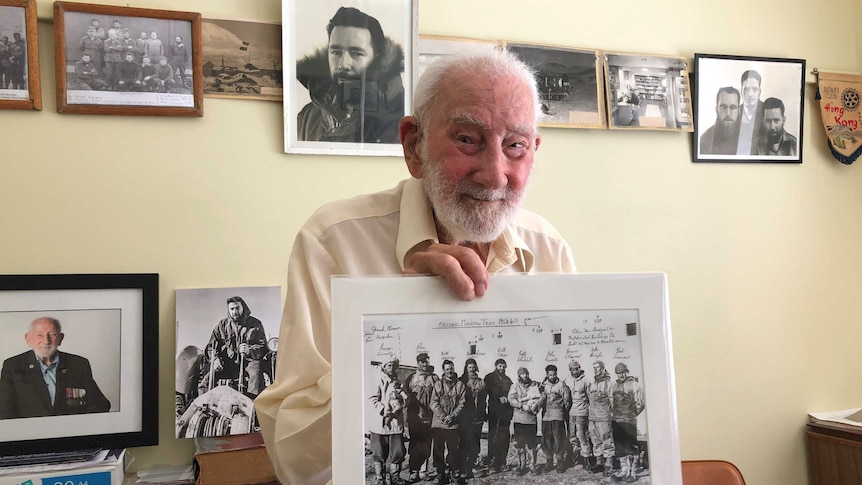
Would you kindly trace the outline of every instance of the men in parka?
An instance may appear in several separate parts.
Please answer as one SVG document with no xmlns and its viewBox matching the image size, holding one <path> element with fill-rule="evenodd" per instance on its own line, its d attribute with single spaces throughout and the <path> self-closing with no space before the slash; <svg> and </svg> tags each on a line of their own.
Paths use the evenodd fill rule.
<svg viewBox="0 0 862 485">
<path fill-rule="evenodd" d="M 644 410 L 645 406 L 643 391 L 636 378 L 630 376 L 628 367 L 623 363 L 619 363 L 614 367 L 617 378 L 612 387 L 612 431 L 616 454 L 620 462 L 620 472 L 612 478 L 617 481 L 637 482 L 636 470 L 639 456 L 639 449 L 637 435 L 637 417 Z"/>
<path fill-rule="evenodd" d="M 465 408 L 462 414 L 460 450 L 462 457 L 462 470 L 466 478 L 474 478 L 473 468 L 477 466 L 476 461 L 479 455 L 481 434 L 487 411 L 487 393 L 484 380 L 479 375 L 478 365 L 475 359 L 470 358 L 465 361 L 464 371 L 460 379 L 465 385 L 467 394 Z"/>
<path fill-rule="evenodd" d="M 419 480 L 419 470 L 431 454 L 431 424 L 433 414 L 431 408 L 431 396 L 434 385 L 440 378 L 433 373 L 429 360 L 429 355 L 423 352 L 417 355 L 417 370 L 408 376 L 404 386 L 408 394 L 407 411 L 407 422 L 410 439 L 408 464 L 410 471 L 410 482 Z"/>
<path fill-rule="evenodd" d="M 404 433 L 405 425 L 404 410 L 408 397 L 397 377 L 396 372 L 399 366 L 398 358 L 393 357 L 382 365 L 378 373 L 374 392 L 369 399 L 376 413 L 368 417 L 367 428 L 370 434 L 370 445 L 374 462 L 375 482 L 380 485 L 384 485 L 384 473 L 388 473 L 389 485 L 400 485 L 405 482 L 400 476 L 403 461 L 405 456 Z"/>
<path fill-rule="evenodd" d="M 461 473 L 459 447 L 460 431 L 460 415 L 464 408 L 466 401 L 466 389 L 464 383 L 459 380 L 452 361 L 444 360 L 442 367 L 443 371 L 441 379 L 434 384 L 431 400 L 431 407 L 433 414 L 432 425 L 433 461 L 438 474 L 438 484 L 445 484 L 450 483 L 450 476 L 456 479 L 459 485 L 466 483 Z M 450 473 L 447 477 L 447 468 Z"/>
<path fill-rule="evenodd" d="M 297 80 L 308 90 L 311 101 L 297 115 L 297 140 L 306 141 L 369 143 L 398 143 L 398 124 L 404 113 L 404 91 L 401 77 L 404 71 L 404 53 L 400 45 L 384 35 L 378 20 L 354 8 L 341 7 L 327 24 L 328 44 L 326 49 L 321 49 L 297 62 Z"/>
<path fill-rule="evenodd" d="M 557 366 L 552 363 L 545 367 L 546 377 L 541 386 L 544 397 L 542 420 L 542 448 L 546 458 L 545 471 L 553 470 L 556 462 L 557 471 L 561 473 L 565 471 L 564 455 L 568 447 L 568 438 L 566 430 L 567 411 L 571 406 L 571 391 L 557 375 Z"/>
<path fill-rule="evenodd" d="M 514 444 L 518 458 L 518 475 L 526 474 L 528 465 L 534 475 L 540 474 L 541 470 L 537 465 L 537 415 L 544 405 L 545 398 L 538 383 L 530 378 L 528 369 L 521 367 L 518 371 L 518 380 L 511 386 L 508 396 L 509 405 L 514 409 L 513 420 Z"/>
<path fill-rule="evenodd" d="M 590 435 L 593 446 L 594 463 L 591 463 L 593 472 L 603 472 L 605 476 L 611 476 L 613 467 L 613 459 L 615 452 L 611 427 L 611 411 L 612 385 L 610 376 L 601 360 L 593 362 L 594 379 L 588 383 L 589 413 L 589 423 Z"/>
<path fill-rule="evenodd" d="M 572 465 L 583 464 L 586 468 L 593 451 L 588 437 L 589 431 L 589 402 L 587 389 L 589 380 L 585 377 L 585 373 L 578 361 L 571 361 L 569 365 L 570 375 L 565 377 L 563 381 L 571 391 L 572 403 L 569 412 L 568 434 L 571 446 L 569 451 L 572 452 Z"/>
</svg>

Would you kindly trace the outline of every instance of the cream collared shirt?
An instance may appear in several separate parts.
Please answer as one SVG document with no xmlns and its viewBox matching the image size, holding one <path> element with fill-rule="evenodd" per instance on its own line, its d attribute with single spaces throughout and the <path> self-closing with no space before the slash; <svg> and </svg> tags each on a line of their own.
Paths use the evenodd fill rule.
<svg viewBox="0 0 862 485">
<path fill-rule="evenodd" d="M 433 217 L 419 179 L 408 179 L 389 190 L 325 205 L 312 215 L 297 235 L 289 261 L 287 295 L 280 330 L 276 380 L 257 397 L 255 405 L 267 449 L 280 481 L 286 484 L 324 484 L 331 478 L 331 368 L 330 277 L 334 275 L 368 275 L 401 274 L 410 256 L 438 241 Z M 490 247 L 486 265 L 490 273 L 525 273 L 548 272 L 574 273 L 576 269 L 570 248 L 557 231 L 545 220 L 532 212 L 521 210 L 514 221 Z"/>
</svg>

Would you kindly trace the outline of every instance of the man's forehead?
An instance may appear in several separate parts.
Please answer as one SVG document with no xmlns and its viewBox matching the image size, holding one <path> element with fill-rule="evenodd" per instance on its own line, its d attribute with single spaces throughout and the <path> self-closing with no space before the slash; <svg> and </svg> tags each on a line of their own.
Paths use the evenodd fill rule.
<svg viewBox="0 0 862 485">
<path fill-rule="evenodd" d="M 361 27 L 343 26 L 335 26 L 330 35 L 330 47 L 335 47 L 350 48 L 354 47 L 363 48 L 371 47 L 371 34 L 369 30 Z"/>
<path fill-rule="evenodd" d="M 473 113 L 462 111 L 457 111 L 450 114 L 448 125 L 453 128 L 462 127 L 471 127 L 483 131 L 489 132 L 498 129 L 502 129 L 508 134 L 513 134 L 525 136 L 531 136 L 535 133 L 532 125 L 515 122 L 511 121 L 500 127 L 494 127 L 484 118 Z"/>
</svg>

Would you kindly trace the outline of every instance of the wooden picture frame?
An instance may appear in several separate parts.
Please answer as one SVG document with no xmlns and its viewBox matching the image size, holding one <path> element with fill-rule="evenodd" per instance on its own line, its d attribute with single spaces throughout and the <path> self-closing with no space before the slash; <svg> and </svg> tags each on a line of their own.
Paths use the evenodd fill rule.
<svg viewBox="0 0 862 485">
<path fill-rule="evenodd" d="M 94 448 L 125 448 L 158 444 L 158 352 L 159 341 L 158 274 L 58 274 L 54 275 L 0 275 L 0 360 L 3 364 L 0 373 L 0 454 L 7 455 L 41 452 L 56 452 Z M 59 322 L 61 334 L 55 348 L 59 353 L 56 376 L 55 399 L 51 402 L 31 346 L 24 334 L 39 327 L 31 327 L 32 321 L 54 319 Z"/>
<path fill-rule="evenodd" d="M 0 45 L 0 109 L 42 110 L 38 41 L 36 0 L 0 0 L 0 42 L 7 45 Z M 9 43 L 1 41 L 5 36 Z"/>
<path fill-rule="evenodd" d="M 201 15 L 197 13 L 65 2 L 54 2 L 54 15 L 57 109 L 58 113 L 154 116 L 203 116 L 203 90 L 201 36 Z M 164 65 L 151 59 L 165 60 Z M 136 71 L 130 63 L 139 66 Z"/>
<path fill-rule="evenodd" d="M 412 91 L 418 29 L 418 0 L 364 0 L 304 2 L 297 0 L 282 0 L 284 73 L 284 153 L 403 157 L 403 149 L 398 138 L 398 127 L 401 117 L 412 113 Z M 328 57 L 330 37 L 326 28 L 333 19 L 344 26 L 334 25 L 338 46 L 344 45 L 345 49 L 333 49 L 340 55 L 331 68 Z M 358 21 L 366 22 L 373 27 L 358 34 L 347 24 Z M 374 46 L 368 43 L 379 42 L 378 52 L 371 55 Z M 369 42 L 371 29 L 378 33 Z M 360 61 L 354 64 L 348 61 L 352 57 Z"/>
<path fill-rule="evenodd" d="M 683 57 L 606 51 L 604 55 L 608 118 L 609 129 L 640 130 L 693 131 L 691 97 L 687 60 Z"/>
<path fill-rule="evenodd" d="M 563 128 L 585 128 L 602 129 L 607 127 L 603 85 L 603 63 L 600 51 L 595 49 L 584 49 L 550 45 L 528 44 L 506 42 L 505 47 L 536 71 L 536 79 L 542 106 L 542 114 L 539 119 L 539 126 Z"/>
<path fill-rule="evenodd" d="M 802 163 L 805 74 L 805 59 L 797 59 L 722 55 L 695 53 L 695 79 L 693 153 L 693 162 L 765 162 Z M 739 103 L 734 107 L 737 97 Z"/>
</svg>

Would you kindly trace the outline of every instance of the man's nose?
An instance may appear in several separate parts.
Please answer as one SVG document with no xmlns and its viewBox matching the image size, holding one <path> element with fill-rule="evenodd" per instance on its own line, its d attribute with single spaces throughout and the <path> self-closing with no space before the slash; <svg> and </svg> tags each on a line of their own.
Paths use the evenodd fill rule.
<svg viewBox="0 0 862 485">
<path fill-rule="evenodd" d="M 504 188 L 508 182 L 506 172 L 508 161 L 503 152 L 502 147 L 489 147 L 474 177 L 474 181 L 490 189 L 497 189 Z"/>
</svg>

